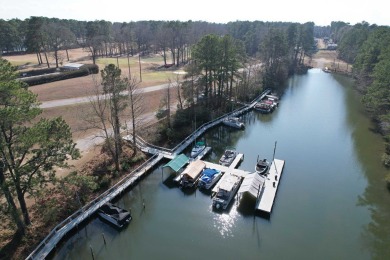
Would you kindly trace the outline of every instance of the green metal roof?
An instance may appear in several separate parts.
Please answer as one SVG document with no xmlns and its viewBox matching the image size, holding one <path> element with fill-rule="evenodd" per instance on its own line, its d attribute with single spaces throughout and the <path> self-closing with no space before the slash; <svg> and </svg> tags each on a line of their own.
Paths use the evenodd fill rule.
<svg viewBox="0 0 390 260">
<path fill-rule="evenodd" d="M 178 172 L 183 166 L 189 162 L 189 158 L 184 154 L 181 154 L 177 156 L 169 162 L 162 167 L 170 167 L 173 171 Z"/>
</svg>

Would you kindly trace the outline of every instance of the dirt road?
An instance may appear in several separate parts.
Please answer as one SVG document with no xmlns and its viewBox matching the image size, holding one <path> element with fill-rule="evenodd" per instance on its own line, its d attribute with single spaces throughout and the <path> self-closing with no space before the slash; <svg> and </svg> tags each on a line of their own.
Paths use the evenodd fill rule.
<svg viewBox="0 0 390 260">
<path fill-rule="evenodd" d="M 63 106 L 79 104 L 83 103 L 87 103 L 91 101 L 95 101 L 98 99 L 106 98 L 102 95 L 98 96 L 100 97 L 93 96 L 89 96 L 73 98 L 54 100 L 41 102 L 40 108 L 44 109 L 45 108 L 50 108 Z M 160 90 L 168 88 L 169 84 L 161 84 L 163 85 L 159 85 L 150 87 L 141 88 L 136 91 L 136 93 L 142 94 Z M 128 93 L 129 92 L 125 91 L 121 94 L 125 94 L 124 95 Z"/>
</svg>

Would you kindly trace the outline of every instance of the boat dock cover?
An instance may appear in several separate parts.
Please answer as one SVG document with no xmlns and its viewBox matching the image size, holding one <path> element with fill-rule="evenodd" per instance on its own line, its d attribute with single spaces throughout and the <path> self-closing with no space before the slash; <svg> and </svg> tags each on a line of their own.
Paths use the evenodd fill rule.
<svg viewBox="0 0 390 260">
<path fill-rule="evenodd" d="M 177 156 L 169 162 L 163 166 L 163 168 L 168 167 L 170 167 L 173 171 L 178 172 L 183 166 L 189 162 L 189 158 L 184 154 L 181 154 Z"/>
<path fill-rule="evenodd" d="M 242 183 L 238 192 L 240 194 L 247 192 L 253 196 L 256 199 L 259 193 L 259 189 L 261 189 L 264 184 L 264 180 L 263 177 L 256 173 L 251 173 L 253 174 L 248 174 L 244 179 Z"/>
<path fill-rule="evenodd" d="M 192 161 L 183 172 L 183 176 L 186 175 L 190 178 L 192 179 L 196 179 L 200 174 L 206 166 L 206 165 L 203 161 L 199 160 L 195 160 L 197 161 Z"/>
<path fill-rule="evenodd" d="M 221 183 L 219 184 L 218 189 L 221 190 L 225 190 L 226 192 L 230 192 L 232 191 L 235 184 L 239 181 L 240 181 L 240 177 L 239 177 L 235 175 L 229 174 L 231 175 L 227 175 L 227 177 L 223 179 Z"/>
</svg>

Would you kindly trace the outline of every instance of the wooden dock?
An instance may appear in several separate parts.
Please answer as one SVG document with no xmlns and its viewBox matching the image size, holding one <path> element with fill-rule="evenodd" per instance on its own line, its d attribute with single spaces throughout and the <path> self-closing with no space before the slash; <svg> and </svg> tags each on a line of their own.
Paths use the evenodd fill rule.
<svg viewBox="0 0 390 260">
<path fill-rule="evenodd" d="M 209 153 L 212 149 L 211 147 L 207 147 L 195 158 L 190 158 L 189 162 L 197 160 L 201 160 L 205 155 Z M 172 179 L 176 182 L 180 182 L 180 181 L 182 177 L 182 173 L 181 173 L 177 174 L 177 176 Z"/>
<path fill-rule="evenodd" d="M 244 106 L 236 110 L 222 116 L 210 122 L 206 123 L 201 126 L 193 133 L 185 139 L 173 149 L 169 149 L 153 145 L 146 142 L 138 136 L 136 136 L 136 145 L 141 151 L 155 155 L 139 168 L 128 175 L 118 183 L 94 200 L 90 202 L 81 209 L 77 211 L 55 227 L 41 242 L 37 247 L 26 259 L 45 259 L 47 256 L 65 235 L 95 213 L 100 206 L 117 196 L 134 183 L 151 168 L 164 158 L 172 159 L 182 152 L 187 147 L 194 142 L 194 140 L 203 134 L 209 129 L 221 123 L 225 117 L 237 117 L 251 110 L 258 101 L 271 92 L 268 88 L 260 96 L 256 98 L 249 104 L 244 104 Z M 226 171 L 232 174 L 244 176 L 247 172 L 232 168 L 234 161 L 232 164 Z M 129 135 L 123 138 L 131 142 L 133 137 Z M 239 161 L 235 163 L 237 165 Z"/>
<path fill-rule="evenodd" d="M 190 158 L 190 161 L 196 160 L 200 160 L 201 159 L 211 151 L 212 149 L 211 147 L 207 147 L 197 156 L 195 157 L 197 158 Z"/>
<path fill-rule="evenodd" d="M 138 168 L 127 175 L 116 184 L 105 192 L 74 213 L 56 226 L 49 234 L 26 259 L 28 260 L 37 259 L 46 259 L 47 255 L 52 251 L 65 235 L 75 228 L 77 228 L 79 224 L 83 222 L 89 218 L 105 203 L 110 201 L 121 194 L 129 187 L 134 184 L 153 167 L 163 159 L 163 155 L 155 155 Z"/>
<path fill-rule="evenodd" d="M 222 171 L 224 174 L 212 190 L 212 193 L 216 193 L 218 190 L 219 186 L 223 183 L 228 179 L 230 175 L 233 175 L 238 176 L 242 178 L 246 176 L 248 174 L 250 174 L 250 172 L 242 170 L 236 168 L 241 161 L 243 160 L 244 156 L 243 154 L 238 154 L 235 159 L 229 167 L 223 166 L 219 164 L 212 163 L 204 161 L 206 163 L 206 167 L 209 168 L 216 169 Z"/>
<path fill-rule="evenodd" d="M 278 188 L 282 175 L 285 162 L 284 160 L 274 159 L 271 165 L 268 176 L 265 179 L 265 186 L 263 192 L 257 200 L 256 210 L 260 211 L 262 213 L 270 214 L 272 210 L 274 202 Z"/>
</svg>

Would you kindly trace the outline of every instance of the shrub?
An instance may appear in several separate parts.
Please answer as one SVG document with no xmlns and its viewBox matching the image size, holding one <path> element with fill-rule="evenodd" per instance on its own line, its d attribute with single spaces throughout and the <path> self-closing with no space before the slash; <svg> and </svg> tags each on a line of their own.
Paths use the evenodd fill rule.
<svg viewBox="0 0 390 260">
<path fill-rule="evenodd" d="M 99 181 L 98 186 L 99 184 L 99 188 L 97 189 L 104 190 L 105 190 L 109 188 L 111 183 L 111 177 L 107 175 L 104 175 Z"/>
<path fill-rule="evenodd" d="M 386 153 L 385 153 L 383 154 L 382 155 L 382 162 L 386 167 L 390 167 L 390 155 Z"/>
<path fill-rule="evenodd" d="M 29 78 L 19 78 L 26 83 L 30 86 L 31 86 L 48 83 L 67 79 L 79 77 L 86 76 L 90 74 L 95 74 L 99 72 L 99 68 L 97 65 L 91 64 L 86 64 L 88 65 L 84 65 L 81 69 L 77 70 L 60 72 L 58 73 L 46 74 Z"/>
<path fill-rule="evenodd" d="M 43 69 L 37 69 L 28 71 L 20 72 L 20 77 L 28 77 L 41 75 L 53 73 L 56 71 L 56 68 L 47 68 Z"/>
<path fill-rule="evenodd" d="M 385 178 L 386 184 L 389 191 L 390 191 L 390 174 L 387 174 Z"/>
</svg>

